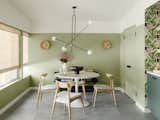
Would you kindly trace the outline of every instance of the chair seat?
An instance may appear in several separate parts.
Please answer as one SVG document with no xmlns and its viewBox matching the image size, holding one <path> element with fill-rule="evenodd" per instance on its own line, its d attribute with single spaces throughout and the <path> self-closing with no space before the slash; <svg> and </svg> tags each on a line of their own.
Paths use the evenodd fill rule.
<svg viewBox="0 0 160 120">
<path fill-rule="evenodd" d="M 63 92 L 59 92 L 57 95 L 56 102 L 63 103 L 67 103 L 68 101 L 68 95 L 67 97 L 68 92 L 66 91 L 61 91 Z M 78 93 L 70 92 L 70 99 L 75 98 L 81 96 L 81 93 Z"/>
<path fill-rule="evenodd" d="M 57 87 L 53 84 L 49 84 L 47 85 L 43 85 L 41 88 L 41 90 L 55 90 L 56 88 Z"/>
<path fill-rule="evenodd" d="M 95 84 L 94 87 L 94 89 L 103 89 L 101 90 L 111 89 L 111 87 L 106 85 L 100 84 Z"/>
</svg>

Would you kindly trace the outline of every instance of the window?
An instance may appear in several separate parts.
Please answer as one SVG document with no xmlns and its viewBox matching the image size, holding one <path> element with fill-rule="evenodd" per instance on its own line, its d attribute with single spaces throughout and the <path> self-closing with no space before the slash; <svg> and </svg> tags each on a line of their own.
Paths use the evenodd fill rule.
<svg viewBox="0 0 160 120">
<path fill-rule="evenodd" d="M 11 80 L 17 79 L 18 78 L 19 58 L 19 38 L 20 32 L 15 29 L 8 27 L 2 24 L 0 24 L 0 55 L 1 56 L 0 61 L 0 86 L 1 86 L 7 83 Z"/>
<path fill-rule="evenodd" d="M 15 67 L 19 65 L 19 36 L 17 34 L 1 30 L 0 31 L 0 50 L 1 48 L 0 55 L 1 56 L 0 63 L 0 70 L 6 69 L 8 68 Z"/>
<path fill-rule="evenodd" d="M 29 35 L 27 33 L 23 33 L 23 64 L 27 64 L 28 62 L 28 43 Z"/>
<path fill-rule="evenodd" d="M 19 78 L 20 74 L 20 63 L 22 63 L 21 59 L 19 55 L 21 50 L 19 50 L 20 46 L 20 45 L 18 44 L 22 42 L 19 42 L 20 35 L 20 31 L 16 29 L 12 28 L 2 24 L 0 24 L 0 57 L 1 55 L 0 62 L 0 87 L 4 85 L 9 83 L 10 82 Z M 28 62 L 28 41 L 29 37 L 28 33 L 23 32 L 22 36 L 23 38 L 23 64 L 27 64 Z M 23 69 L 27 74 L 28 72 L 28 68 L 26 65 L 25 68 Z"/>
<path fill-rule="evenodd" d="M 17 79 L 18 77 L 18 69 L 14 69 L 16 70 L 11 70 L 7 72 L 1 73 L 0 74 L 0 87 L 5 85 L 10 82 Z"/>
</svg>

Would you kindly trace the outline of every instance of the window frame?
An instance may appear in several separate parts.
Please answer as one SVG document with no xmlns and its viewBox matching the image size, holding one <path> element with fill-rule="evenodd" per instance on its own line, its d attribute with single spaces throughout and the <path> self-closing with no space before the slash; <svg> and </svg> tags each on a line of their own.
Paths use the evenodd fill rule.
<svg viewBox="0 0 160 120">
<path fill-rule="evenodd" d="M 23 51 L 23 55 L 22 53 L 23 58 L 22 62 L 24 67 L 24 65 L 28 65 L 29 61 L 29 54 L 28 55 L 28 60 L 25 64 L 24 61 L 24 39 L 23 38 L 26 37 L 28 38 L 28 46 L 29 44 L 29 35 L 30 37 L 29 33 L 25 32 L 22 32 L 22 35 L 23 39 L 22 37 L 23 41 L 23 44 L 22 42 L 23 49 L 22 47 Z M 29 53 L 29 51 L 27 52 Z M 29 49 L 28 48 L 28 50 L 29 50 Z"/>
<path fill-rule="evenodd" d="M 8 32 L 14 33 L 18 35 L 18 65 L 2 69 L 0 69 L 0 74 L 6 73 L 14 70 L 17 70 L 17 73 L 16 71 L 17 77 L 15 79 L 7 80 L 5 81 L 7 82 L 1 85 L 0 84 L 0 88 L 3 88 L 4 86 L 8 86 L 7 85 L 12 83 L 13 82 L 14 82 L 19 79 L 23 78 L 23 66 L 29 63 L 23 64 L 23 36 L 25 36 L 29 38 L 29 33 L 25 32 L 21 30 L 10 26 L 2 23 L 0 21 L 0 30 L 2 30 Z"/>
</svg>

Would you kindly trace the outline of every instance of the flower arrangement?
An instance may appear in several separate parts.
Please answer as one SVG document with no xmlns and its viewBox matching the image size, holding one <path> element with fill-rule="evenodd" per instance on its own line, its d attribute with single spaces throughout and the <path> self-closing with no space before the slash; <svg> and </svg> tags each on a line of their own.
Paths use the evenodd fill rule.
<svg viewBox="0 0 160 120">
<path fill-rule="evenodd" d="M 62 52 L 60 56 L 60 60 L 62 64 L 62 68 L 61 69 L 64 74 L 67 73 L 68 69 L 68 67 L 67 62 L 70 61 L 70 57 L 71 58 L 69 53 L 67 52 Z"/>
<path fill-rule="evenodd" d="M 73 58 L 71 53 L 66 51 L 67 52 L 62 52 L 60 55 L 60 60 L 62 63 L 66 63 L 72 60 L 72 58 Z"/>
</svg>

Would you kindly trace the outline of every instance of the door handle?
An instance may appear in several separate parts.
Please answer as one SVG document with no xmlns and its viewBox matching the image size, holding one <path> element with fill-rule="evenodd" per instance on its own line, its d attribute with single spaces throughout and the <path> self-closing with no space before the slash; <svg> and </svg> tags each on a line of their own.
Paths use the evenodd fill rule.
<svg viewBox="0 0 160 120">
<path fill-rule="evenodd" d="M 125 66 L 128 68 L 129 68 L 133 67 L 130 65 Z"/>
</svg>

